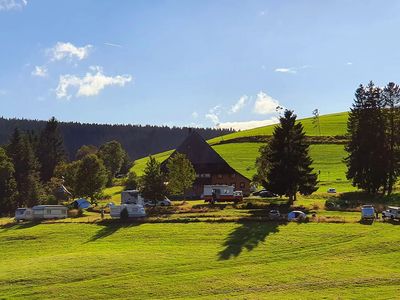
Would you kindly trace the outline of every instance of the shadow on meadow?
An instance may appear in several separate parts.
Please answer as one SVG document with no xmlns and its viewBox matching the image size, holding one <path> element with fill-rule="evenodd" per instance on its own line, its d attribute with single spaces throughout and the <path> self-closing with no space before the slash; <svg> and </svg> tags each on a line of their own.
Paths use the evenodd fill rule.
<svg viewBox="0 0 400 300">
<path fill-rule="evenodd" d="M 41 224 L 41 222 L 39 221 L 27 221 L 20 223 L 14 222 L 8 223 L 0 226 L 0 229 L 8 230 L 23 229 L 27 229 Z"/>
<path fill-rule="evenodd" d="M 266 240 L 269 235 L 279 232 L 279 227 L 287 224 L 287 221 L 269 221 L 265 222 L 249 221 L 242 221 L 237 223 L 241 225 L 234 229 L 227 237 L 223 245 L 225 248 L 218 253 L 219 260 L 227 260 L 239 256 L 244 249 L 251 251 Z M 251 213 L 255 216 L 267 215 L 268 210 L 255 210 Z"/>
<path fill-rule="evenodd" d="M 98 221 L 97 226 L 103 227 L 101 229 L 97 231 L 97 233 L 89 239 L 86 243 L 91 242 L 93 242 L 99 239 L 105 238 L 115 233 L 119 230 L 123 228 L 128 228 L 138 226 L 142 224 L 139 222 L 126 221 L 116 220 L 105 220 L 100 222 L 99 223 Z"/>
</svg>

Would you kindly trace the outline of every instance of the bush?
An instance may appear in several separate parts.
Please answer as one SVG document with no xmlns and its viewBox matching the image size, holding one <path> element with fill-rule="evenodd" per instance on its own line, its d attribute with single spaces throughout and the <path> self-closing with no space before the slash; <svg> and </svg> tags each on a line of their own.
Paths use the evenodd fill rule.
<svg viewBox="0 0 400 300">
<path fill-rule="evenodd" d="M 68 217 L 73 218 L 82 217 L 83 215 L 83 210 L 81 209 L 72 209 L 68 211 Z"/>
</svg>

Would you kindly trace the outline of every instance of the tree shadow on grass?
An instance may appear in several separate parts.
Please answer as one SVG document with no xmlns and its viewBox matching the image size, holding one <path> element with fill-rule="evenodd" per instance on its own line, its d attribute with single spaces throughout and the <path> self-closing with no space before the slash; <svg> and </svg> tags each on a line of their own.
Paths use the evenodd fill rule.
<svg viewBox="0 0 400 300">
<path fill-rule="evenodd" d="M 96 234 L 89 239 L 86 243 L 91 242 L 93 242 L 99 239 L 105 238 L 115 233 L 120 229 L 122 228 L 126 228 L 138 226 L 142 223 L 141 222 L 137 222 L 116 220 L 104 220 L 104 221 L 97 223 L 97 225 L 103 227 L 99 230 L 98 230 Z"/>
<path fill-rule="evenodd" d="M 21 229 L 25 229 L 33 227 L 37 225 L 39 225 L 42 223 L 39 221 L 28 221 L 21 223 L 13 222 L 5 224 L 0 226 L 0 229 L 10 230 Z"/>
</svg>

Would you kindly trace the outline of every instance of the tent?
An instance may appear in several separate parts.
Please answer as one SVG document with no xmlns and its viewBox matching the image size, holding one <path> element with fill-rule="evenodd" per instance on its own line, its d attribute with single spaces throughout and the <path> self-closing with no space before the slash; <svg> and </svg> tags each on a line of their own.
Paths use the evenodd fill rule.
<svg viewBox="0 0 400 300">
<path fill-rule="evenodd" d="M 86 209 L 90 207 L 91 205 L 89 201 L 83 198 L 75 200 L 72 204 L 74 208 L 79 209 Z"/>
</svg>

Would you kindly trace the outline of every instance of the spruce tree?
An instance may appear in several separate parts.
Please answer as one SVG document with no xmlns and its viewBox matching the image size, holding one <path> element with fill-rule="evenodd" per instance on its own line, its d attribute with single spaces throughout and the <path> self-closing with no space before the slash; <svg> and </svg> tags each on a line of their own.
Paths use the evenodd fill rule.
<svg viewBox="0 0 400 300">
<path fill-rule="evenodd" d="M 196 173 L 190 161 L 186 157 L 186 155 L 180 153 L 176 153 L 172 158 L 170 158 L 167 164 L 168 174 L 168 190 L 174 195 L 182 195 L 185 199 L 185 192 L 194 185 L 193 184 L 196 177 Z"/>
<path fill-rule="evenodd" d="M 265 183 L 265 187 L 271 191 L 279 195 L 284 195 L 288 197 L 290 202 L 295 201 L 297 192 L 303 195 L 309 195 L 317 190 L 317 175 L 313 172 L 312 161 L 309 155 L 309 145 L 306 141 L 302 123 L 296 123 L 296 116 L 291 110 L 286 110 L 283 117 L 280 118 L 280 124 L 275 127 L 272 138 L 268 146 L 261 149 L 261 155 L 258 160 L 258 178 Z"/>
<path fill-rule="evenodd" d="M 384 107 L 385 116 L 386 122 L 386 138 L 388 150 L 387 156 L 388 164 L 387 185 L 386 190 L 389 195 L 392 193 L 393 187 L 397 180 L 400 174 L 400 86 L 392 82 L 391 82 L 385 87 L 384 87 L 381 94 Z"/>
<path fill-rule="evenodd" d="M 362 189 L 373 195 L 378 192 L 380 188 L 384 188 L 387 184 L 387 177 L 389 165 L 388 162 L 388 150 L 385 133 L 385 119 L 383 109 L 383 103 L 381 99 L 381 90 L 371 82 L 365 87 L 362 85 L 356 90 L 354 103 L 349 114 L 348 127 L 348 131 L 349 141 L 345 148 L 349 155 L 345 160 L 348 168 L 347 173 L 347 178 L 352 180 L 352 185 Z"/>
<path fill-rule="evenodd" d="M 25 205 L 30 207 L 39 203 L 42 195 L 42 188 L 40 182 L 39 170 L 40 166 L 36 158 L 28 135 L 26 134 L 21 134 L 16 128 L 11 138 L 11 141 L 7 149 L 7 154 L 13 161 L 15 172 L 15 178 L 17 185 L 18 196 L 17 199 L 17 206 L 23 206 Z"/>
<path fill-rule="evenodd" d="M 153 200 L 155 205 L 157 200 L 163 200 L 165 196 L 166 192 L 166 188 L 164 183 L 165 179 L 160 167 L 160 163 L 158 163 L 154 157 L 150 156 L 145 169 L 144 174 L 141 179 L 141 184 L 142 188 L 141 191 L 145 199 Z"/>
<path fill-rule="evenodd" d="M 61 162 L 64 161 L 66 156 L 63 143 L 63 139 L 59 131 L 58 122 L 53 116 L 46 124 L 45 128 L 41 131 L 39 140 L 38 144 L 37 155 L 41 166 L 40 173 L 42 181 L 45 182 L 49 181 L 53 176 L 55 167 Z"/>
<path fill-rule="evenodd" d="M 7 155 L 5 150 L 0 147 L 0 216 L 13 211 L 16 207 L 16 196 L 17 198 L 16 182 L 14 176 L 14 166 L 11 159 Z"/>
</svg>

